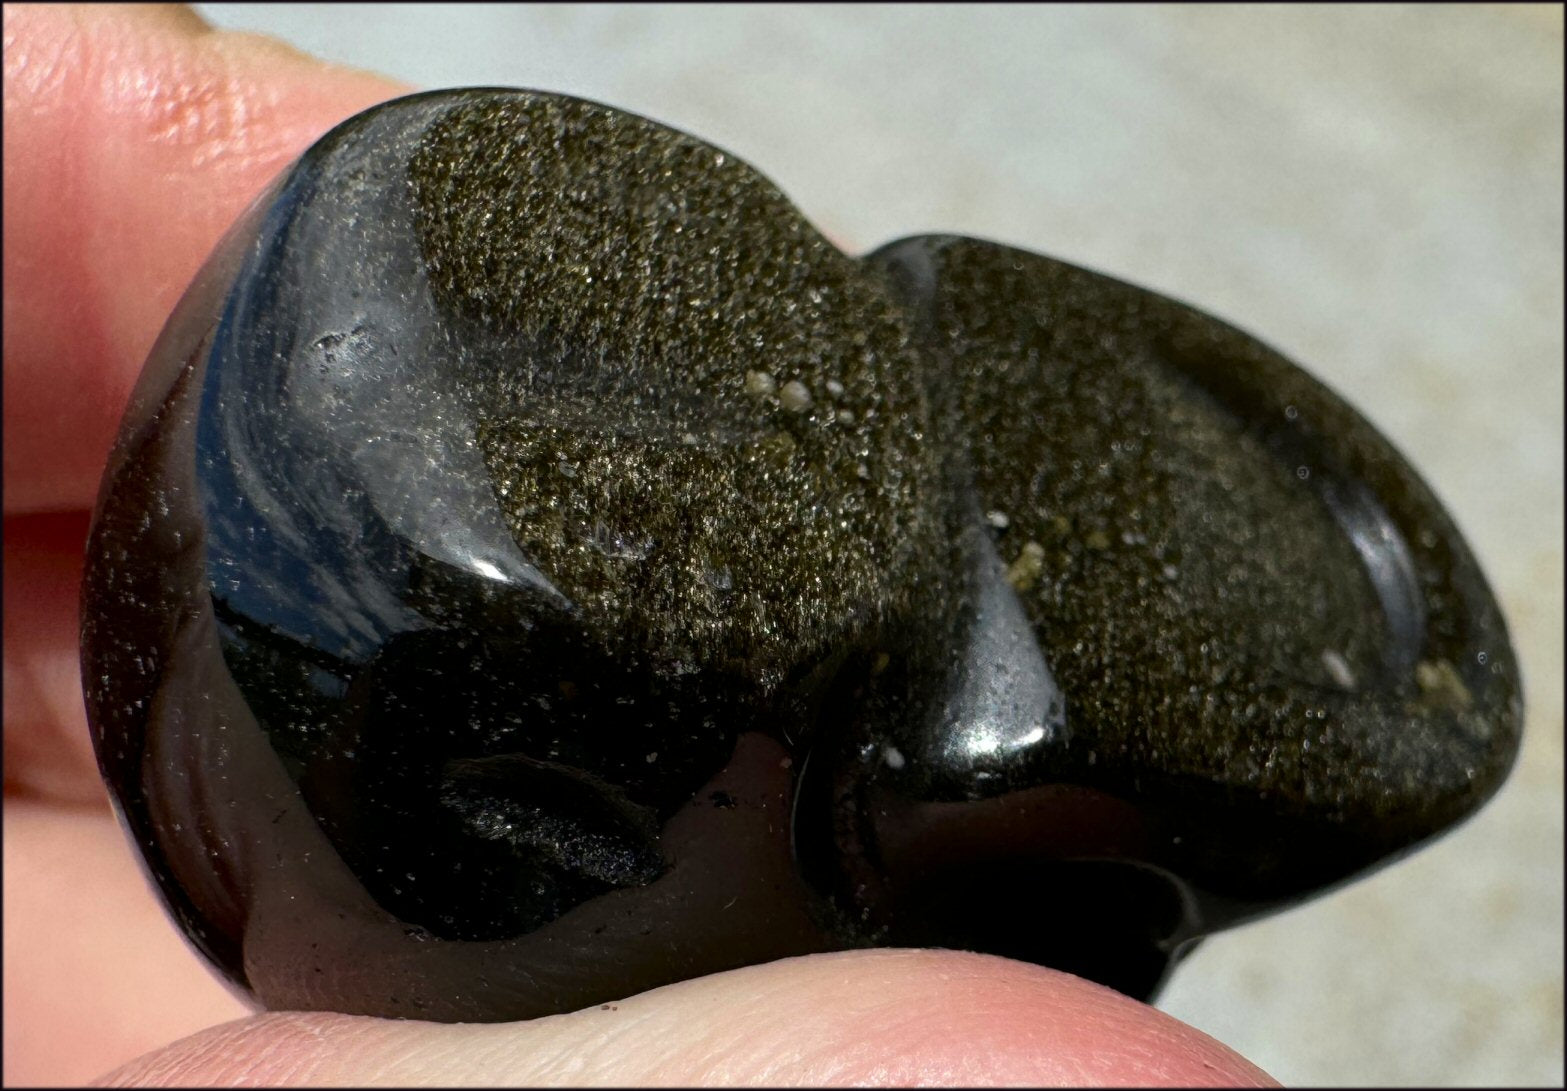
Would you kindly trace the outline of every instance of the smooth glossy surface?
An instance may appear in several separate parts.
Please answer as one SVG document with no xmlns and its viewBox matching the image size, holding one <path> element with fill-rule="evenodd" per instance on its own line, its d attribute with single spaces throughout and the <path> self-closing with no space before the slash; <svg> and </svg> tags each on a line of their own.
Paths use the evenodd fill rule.
<svg viewBox="0 0 1567 1091">
<path fill-rule="evenodd" d="M 103 770 L 161 892 L 199 949 L 269 1006 L 444 1019 L 510 1019 L 569 1010 L 695 975 L 799 953 L 865 945 L 956 945 L 1044 962 L 1146 997 L 1195 938 L 1349 880 L 1450 826 L 1495 792 L 1517 751 L 1518 676 L 1501 617 L 1471 555 L 1429 491 L 1380 436 L 1329 392 L 1250 337 L 1177 303 L 1053 260 L 974 240 L 922 236 L 853 260 L 828 245 L 768 183 L 730 155 L 645 120 L 575 100 L 520 91 L 417 95 L 360 115 L 322 140 L 235 227 L 169 322 L 129 409 L 88 548 L 83 670 Z"/>
</svg>

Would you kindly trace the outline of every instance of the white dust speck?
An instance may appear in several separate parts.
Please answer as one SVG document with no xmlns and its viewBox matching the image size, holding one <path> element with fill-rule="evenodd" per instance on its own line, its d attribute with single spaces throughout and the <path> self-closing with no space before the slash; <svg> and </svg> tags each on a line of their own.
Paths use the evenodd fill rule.
<svg viewBox="0 0 1567 1091">
<path fill-rule="evenodd" d="M 793 412 L 800 412 L 806 410 L 812 405 L 813 399 L 809 390 L 801 381 L 793 380 L 784 385 L 779 392 L 780 402 L 784 408 Z"/>
<path fill-rule="evenodd" d="M 1356 684 L 1356 676 L 1341 653 L 1334 649 L 1328 648 L 1323 651 L 1321 657 L 1323 665 L 1333 682 L 1341 688 L 1348 690 L 1355 688 Z"/>
</svg>

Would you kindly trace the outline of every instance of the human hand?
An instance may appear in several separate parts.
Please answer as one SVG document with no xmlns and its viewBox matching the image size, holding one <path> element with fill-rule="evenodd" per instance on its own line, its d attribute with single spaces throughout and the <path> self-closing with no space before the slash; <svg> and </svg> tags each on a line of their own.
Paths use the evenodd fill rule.
<svg viewBox="0 0 1567 1091">
<path fill-rule="evenodd" d="M 799 958 L 681 983 L 601 1008 L 519 1024 L 450 1025 L 315 1013 L 250 1014 L 181 943 L 132 861 L 97 776 L 80 702 L 75 623 L 81 552 L 97 482 L 127 394 L 163 320 L 223 229 L 272 176 L 338 120 L 407 89 L 376 77 L 320 64 L 264 37 L 211 31 L 187 8 L 6 7 L 5 12 L 5 635 L 5 984 L 6 1082 L 71 1082 L 91 1078 L 150 1051 L 109 1078 L 116 1082 L 191 1084 L 805 1083 L 1258 1084 L 1268 1077 L 1214 1041 L 1151 1008 L 1066 974 L 987 956 L 935 951 L 864 951 Z"/>
</svg>

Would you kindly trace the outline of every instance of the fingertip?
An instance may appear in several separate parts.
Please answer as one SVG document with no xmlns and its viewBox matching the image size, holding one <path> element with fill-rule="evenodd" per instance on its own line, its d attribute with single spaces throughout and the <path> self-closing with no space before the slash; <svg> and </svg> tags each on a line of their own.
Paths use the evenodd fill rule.
<svg viewBox="0 0 1567 1091">
<path fill-rule="evenodd" d="M 440 1024 L 315 1013 L 274 1013 L 213 1029 L 139 1060 L 104 1079 L 114 1086 L 217 1085 L 259 1081 L 274 1085 L 491 1086 L 1277 1086 L 1265 1073 L 1210 1037 L 1146 1005 L 1070 975 L 991 956 L 945 951 L 880 950 L 806 956 L 687 981 L 575 1013 L 513 1024 Z"/>
</svg>

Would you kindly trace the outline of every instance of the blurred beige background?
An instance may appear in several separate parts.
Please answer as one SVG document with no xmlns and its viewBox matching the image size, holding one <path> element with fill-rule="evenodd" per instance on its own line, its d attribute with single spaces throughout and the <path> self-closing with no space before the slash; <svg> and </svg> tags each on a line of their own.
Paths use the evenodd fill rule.
<svg viewBox="0 0 1567 1091">
<path fill-rule="evenodd" d="M 1507 787 L 1484 813 L 1434 847 L 1354 888 L 1210 942 L 1182 968 L 1160 1003 L 1293 1084 L 1563 1084 L 1563 35 L 1561 7 L 646 7 L 199 4 L 215 24 L 271 32 L 309 51 L 432 87 L 496 83 L 571 93 L 631 109 L 725 146 L 768 173 L 820 227 L 854 251 L 924 230 L 972 233 L 1062 257 L 1183 298 L 1249 329 L 1307 366 L 1364 411 L 1420 468 L 1470 537 L 1506 609 L 1526 676 L 1529 717 L 1523 760 Z"/>
</svg>

